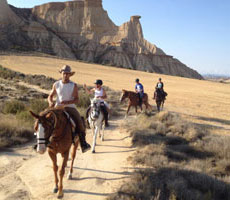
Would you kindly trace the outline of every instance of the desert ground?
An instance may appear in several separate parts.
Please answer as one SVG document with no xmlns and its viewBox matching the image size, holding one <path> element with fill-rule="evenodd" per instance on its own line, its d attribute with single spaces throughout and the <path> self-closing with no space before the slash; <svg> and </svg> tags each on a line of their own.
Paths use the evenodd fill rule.
<svg viewBox="0 0 230 200">
<path fill-rule="evenodd" d="M 138 77 L 144 86 L 146 94 L 148 93 L 151 105 L 156 105 L 152 99 L 155 85 L 159 77 L 161 77 L 164 84 L 165 90 L 168 94 L 164 109 L 181 114 L 186 118 L 193 121 L 207 126 L 217 133 L 228 133 L 230 122 L 229 118 L 230 96 L 230 84 L 226 84 L 222 83 L 171 76 L 159 74 L 136 71 L 131 70 L 86 63 L 82 62 L 46 57 L 26 56 L 15 56 L 17 55 L 8 56 L 2 55 L 0 58 L 0 64 L 8 68 L 28 74 L 43 74 L 57 79 L 60 78 L 59 69 L 65 64 L 69 64 L 76 73 L 72 78 L 72 80 L 80 84 L 85 84 L 93 86 L 95 79 L 101 79 L 104 81 L 104 85 L 120 92 L 123 89 L 130 90 L 134 90 L 135 80 Z"/>
<path fill-rule="evenodd" d="M 104 81 L 104 85 L 118 91 L 123 89 L 134 90 L 134 82 L 137 77 L 139 78 L 149 96 L 150 104 L 155 106 L 154 102 L 152 98 L 155 85 L 160 76 L 165 84 L 165 90 L 168 94 L 164 109 L 173 112 L 179 113 L 184 118 L 205 128 L 209 128 L 213 134 L 229 134 L 230 126 L 229 113 L 230 101 L 230 84 L 226 84 L 208 81 L 183 78 L 144 72 L 135 71 L 75 61 L 46 57 L 19 55 L 0 55 L 0 65 L 16 71 L 22 72 L 26 74 L 41 74 L 58 79 L 60 75 L 58 71 L 64 64 L 69 64 L 76 73 L 71 79 L 80 84 L 86 84 L 92 86 L 95 80 L 100 78 Z M 135 149 L 131 148 L 130 138 L 126 132 L 119 130 L 119 124 L 123 119 L 120 118 L 111 120 L 111 127 L 106 131 L 105 136 L 106 142 L 98 142 L 97 153 L 94 155 L 90 153 L 82 154 L 78 151 L 77 158 L 74 169 L 74 180 L 70 181 L 65 180 L 64 183 L 65 194 L 64 199 L 85 199 L 89 200 L 104 199 L 118 188 L 122 181 L 127 179 L 133 170 L 127 159 Z M 27 145 L 19 148 L 14 148 L 12 152 L 1 153 L 0 160 L 0 191 L 0 199 L 54 199 L 54 195 L 51 193 L 53 186 L 53 175 L 50 158 L 46 155 L 38 155 L 31 150 L 31 146 Z M 86 139 L 91 141 L 91 136 L 89 132 Z"/>
</svg>

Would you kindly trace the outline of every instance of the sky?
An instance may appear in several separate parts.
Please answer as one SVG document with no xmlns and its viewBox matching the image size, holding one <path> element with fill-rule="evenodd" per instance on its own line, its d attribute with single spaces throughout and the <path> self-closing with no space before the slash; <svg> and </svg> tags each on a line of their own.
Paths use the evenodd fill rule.
<svg viewBox="0 0 230 200">
<path fill-rule="evenodd" d="M 145 39 L 146 39 L 160 48 L 167 54 L 179 59 L 183 63 L 202 74 L 218 74 L 230 76 L 230 0 L 103 0 L 103 6 L 111 19 L 116 25 L 120 25 L 130 20 L 130 16 L 135 15 L 141 15 L 141 22 Z M 28 8 L 48 2 L 53 2 L 52 0 L 8 0 L 8 3 L 16 7 Z M 61 2 L 63 1 L 56 0 L 55 2 Z"/>
</svg>

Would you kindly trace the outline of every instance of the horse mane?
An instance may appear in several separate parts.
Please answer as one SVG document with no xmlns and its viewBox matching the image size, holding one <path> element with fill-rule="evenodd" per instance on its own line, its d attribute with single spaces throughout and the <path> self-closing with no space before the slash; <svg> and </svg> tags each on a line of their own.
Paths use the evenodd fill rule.
<svg viewBox="0 0 230 200">
<path fill-rule="evenodd" d="M 121 91 L 129 93 L 136 94 L 136 92 L 125 90 L 124 89 Z"/>
<path fill-rule="evenodd" d="M 53 112 L 56 113 L 56 111 L 64 111 L 64 107 L 63 106 L 61 107 L 49 107 L 45 109 L 45 110 L 40 112 L 39 115 L 42 116 L 43 116 L 49 113 L 49 112 Z"/>
</svg>

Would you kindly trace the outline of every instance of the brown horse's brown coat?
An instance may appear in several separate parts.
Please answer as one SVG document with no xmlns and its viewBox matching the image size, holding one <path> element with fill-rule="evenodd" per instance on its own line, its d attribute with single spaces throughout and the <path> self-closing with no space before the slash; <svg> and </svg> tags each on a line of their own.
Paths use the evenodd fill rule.
<svg viewBox="0 0 230 200">
<path fill-rule="evenodd" d="M 139 104 L 139 98 L 137 93 L 132 91 L 128 91 L 123 89 L 122 91 L 122 95 L 120 101 L 121 102 L 123 102 L 127 97 L 129 100 L 128 107 L 126 112 L 126 116 L 127 116 L 129 111 L 132 105 L 133 106 L 134 106 L 137 114 L 137 105 L 138 107 L 139 105 L 141 109 L 142 111 L 142 105 L 141 106 Z M 146 106 L 146 109 L 151 108 L 151 106 L 148 102 L 148 96 L 145 92 L 142 100 L 142 103 L 143 104 Z"/>
<path fill-rule="evenodd" d="M 70 148 L 72 147 L 71 159 L 70 174 L 72 174 L 73 169 L 73 165 L 76 154 L 77 146 L 78 148 L 79 139 L 75 137 L 75 142 L 73 146 L 72 143 L 72 128 L 70 123 L 65 114 L 63 109 L 56 109 L 54 108 L 46 110 L 38 115 L 37 115 L 32 112 L 30 113 L 37 119 L 34 127 L 37 132 L 38 122 L 42 124 L 45 130 L 45 136 L 47 139 L 50 135 L 49 142 L 50 142 L 47 147 L 48 147 L 48 153 L 53 163 L 53 168 L 55 179 L 55 184 L 54 193 L 58 192 L 58 196 L 60 199 L 63 195 L 63 178 L 69 155 Z M 60 181 L 59 181 L 57 173 L 58 169 L 57 162 L 57 154 L 60 153 L 62 157 L 62 162 L 60 167 L 59 168 L 59 175 Z M 56 126 L 52 131 L 52 125 L 53 127 L 56 122 Z"/>
</svg>

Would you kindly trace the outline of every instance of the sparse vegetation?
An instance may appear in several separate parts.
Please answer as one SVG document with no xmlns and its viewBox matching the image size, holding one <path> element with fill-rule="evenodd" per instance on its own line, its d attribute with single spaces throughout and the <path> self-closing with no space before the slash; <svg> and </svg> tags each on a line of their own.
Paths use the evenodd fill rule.
<svg viewBox="0 0 230 200">
<path fill-rule="evenodd" d="M 44 89 L 50 90 L 51 89 L 53 84 L 56 80 L 52 78 L 48 77 L 47 77 L 44 75 L 26 75 L 22 73 L 13 71 L 9 69 L 5 68 L 0 65 L 0 78 L 6 79 L 9 80 L 22 81 L 28 83 L 32 85 L 36 85 Z M 21 87 L 23 87 L 22 85 Z M 24 87 L 23 89 L 25 89 Z"/>
<path fill-rule="evenodd" d="M 12 115 L 6 115 L 0 114 L 0 150 L 3 148 L 12 146 L 13 145 L 18 145 L 23 144 L 29 141 L 33 138 L 33 128 L 26 123 L 22 123 L 16 119 L 16 117 Z"/>
<path fill-rule="evenodd" d="M 108 198 L 111 200 L 150 200 L 154 199 L 158 200 L 176 199 L 181 200 L 226 199 L 230 199 L 230 186 L 227 182 L 230 174 L 230 157 L 228 153 L 230 149 L 229 144 L 230 140 L 230 136 L 216 136 L 209 133 L 207 129 L 203 129 L 198 126 L 182 120 L 178 115 L 167 112 L 162 112 L 156 115 L 146 114 L 142 114 L 136 119 L 129 120 L 123 126 L 130 131 L 132 138 L 132 142 L 134 146 L 138 147 L 138 151 L 129 159 L 136 167 L 145 168 L 147 170 L 137 170 L 132 177 L 130 182 L 124 184 L 116 194 Z"/>
<path fill-rule="evenodd" d="M 29 109 L 36 113 L 39 113 L 44 110 L 48 107 L 48 102 L 44 99 L 40 97 L 48 97 L 44 94 L 41 94 L 34 90 L 23 85 L 19 85 L 18 82 L 23 80 L 25 82 L 39 86 L 46 89 L 51 89 L 52 86 L 55 80 L 50 78 L 46 78 L 45 76 L 41 75 L 25 75 L 21 73 L 12 71 L 7 69 L 0 66 L 0 82 L 3 86 L 0 85 L 3 88 L 0 88 L 4 93 L 3 100 L 0 105 L 0 109 L 3 114 L 5 114 L 1 116 L 8 118 L 13 118 L 15 124 L 24 124 L 30 131 L 34 121 L 30 114 Z M 0 131 L 2 131 L 0 147 L 7 147 L 12 145 L 19 144 L 19 133 L 24 132 L 24 128 L 23 130 L 16 126 L 10 127 L 10 124 L 3 126 L 0 123 Z M 81 115 L 85 117 L 86 110 L 90 104 L 90 96 L 84 91 L 82 86 L 79 84 L 79 103 L 77 104 L 78 110 Z M 117 97 L 119 97 L 116 92 L 113 91 L 108 88 L 105 89 L 108 91 L 109 101 L 111 101 L 113 105 L 111 111 L 111 115 L 119 115 L 119 110 L 117 106 Z M 20 143 L 27 142 L 30 138 L 22 139 Z M 32 96 L 28 99 L 28 95 Z M 16 138 L 14 134 L 18 135 Z M 10 134 L 6 134 L 7 131 Z"/>
</svg>

